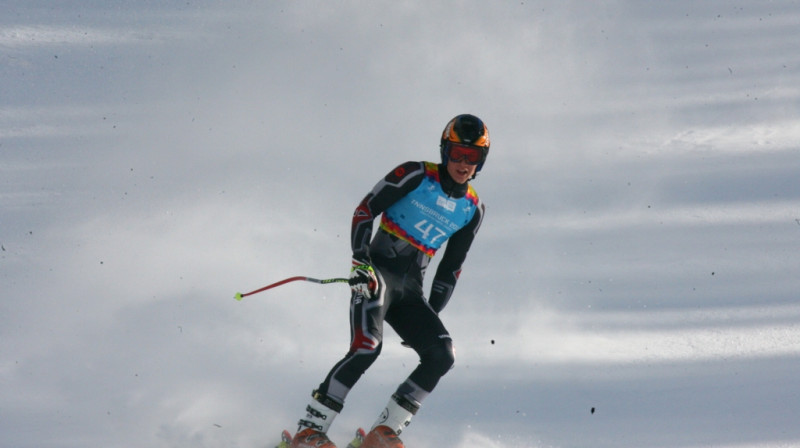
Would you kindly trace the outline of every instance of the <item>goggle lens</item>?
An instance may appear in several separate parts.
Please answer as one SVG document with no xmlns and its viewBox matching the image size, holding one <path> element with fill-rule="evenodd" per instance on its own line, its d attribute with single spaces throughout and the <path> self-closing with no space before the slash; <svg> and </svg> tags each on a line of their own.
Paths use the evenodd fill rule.
<svg viewBox="0 0 800 448">
<path fill-rule="evenodd" d="M 471 165 L 476 165 L 480 163 L 483 155 L 482 149 L 476 147 L 460 145 L 452 143 L 448 145 L 448 150 L 447 154 L 448 160 L 455 162 L 464 162 Z"/>
</svg>

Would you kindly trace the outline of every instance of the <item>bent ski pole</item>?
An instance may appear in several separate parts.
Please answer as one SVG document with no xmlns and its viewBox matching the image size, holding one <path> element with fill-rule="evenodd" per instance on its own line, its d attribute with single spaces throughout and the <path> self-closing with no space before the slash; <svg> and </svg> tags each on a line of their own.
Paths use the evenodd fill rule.
<svg viewBox="0 0 800 448">
<path fill-rule="evenodd" d="M 237 292 L 234 297 L 235 300 L 240 301 L 245 297 L 254 294 L 294 281 L 306 281 L 319 284 L 340 283 L 346 283 L 350 280 L 346 278 L 317 279 L 304 276 L 295 276 L 271 284 L 253 291 L 245 293 Z"/>
</svg>

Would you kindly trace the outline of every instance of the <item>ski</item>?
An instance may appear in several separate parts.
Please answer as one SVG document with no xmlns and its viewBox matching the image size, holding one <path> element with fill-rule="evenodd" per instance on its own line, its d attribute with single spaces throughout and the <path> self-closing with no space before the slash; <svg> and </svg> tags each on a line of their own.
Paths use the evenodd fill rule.
<svg viewBox="0 0 800 448">
<path fill-rule="evenodd" d="M 291 446 L 292 441 L 292 437 L 290 433 L 286 430 L 284 430 L 281 435 L 281 440 L 275 448 L 290 448 Z"/>
<path fill-rule="evenodd" d="M 362 428 L 358 428 L 352 441 L 348 444 L 346 448 L 357 448 L 361 447 L 362 444 L 366 435 L 364 430 Z"/>
</svg>

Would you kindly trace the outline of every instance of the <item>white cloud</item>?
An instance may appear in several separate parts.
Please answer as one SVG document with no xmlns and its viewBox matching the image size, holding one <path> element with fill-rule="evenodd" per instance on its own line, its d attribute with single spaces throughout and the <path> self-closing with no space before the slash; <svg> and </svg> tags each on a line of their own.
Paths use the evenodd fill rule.
<svg viewBox="0 0 800 448">
<path fill-rule="evenodd" d="M 711 153 L 730 153 L 741 154 L 780 151 L 791 151 L 796 149 L 797 143 L 800 139 L 800 121 L 793 119 L 788 120 L 772 120 L 768 122 L 744 124 L 740 126 L 718 126 L 703 128 L 682 130 L 679 134 L 665 138 L 660 144 L 636 144 L 636 152 L 685 151 L 699 151 Z M 792 98 L 800 98 L 796 95 Z"/>
<path fill-rule="evenodd" d="M 795 243 L 800 227 L 797 100 L 797 16 L 793 2 L 611 2 L 591 8 L 580 2 L 509 3 L 490 8 L 477 1 L 453 5 L 402 3 L 384 7 L 342 4 L 228 2 L 224 4 L 132 2 L 83 8 L 16 2 L 20 10 L 0 25 L 0 70 L 8 89 L 0 110 L 0 345 L 1 445 L 10 447 L 125 446 L 264 446 L 296 422 L 312 389 L 347 348 L 347 288 L 294 283 L 236 303 L 231 295 L 293 275 L 346 276 L 350 217 L 357 202 L 387 170 L 407 158 L 435 159 L 443 122 L 466 109 L 487 119 L 494 139 L 490 161 L 475 184 L 489 210 L 453 300 L 442 316 L 455 337 L 459 360 L 405 434 L 409 447 L 482 447 L 662 446 L 781 447 L 800 439 L 794 416 L 800 309 L 792 301 L 798 286 Z M 385 352 L 359 384 L 334 430 L 343 441 L 357 425 L 367 425 L 417 359 L 388 330 Z"/>
<path fill-rule="evenodd" d="M 74 45 L 85 46 L 130 45 L 148 43 L 160 43 L 185 36 L 182 32 L 172 31 L 132 28 L 128 29 L 116 27 L 106 28 L 90 26 L 24 25 L 0 26 L 0 46 L 19 49 L 27 47 L 36 47 L 57 45 L 66 46 Z"/>
</svg>

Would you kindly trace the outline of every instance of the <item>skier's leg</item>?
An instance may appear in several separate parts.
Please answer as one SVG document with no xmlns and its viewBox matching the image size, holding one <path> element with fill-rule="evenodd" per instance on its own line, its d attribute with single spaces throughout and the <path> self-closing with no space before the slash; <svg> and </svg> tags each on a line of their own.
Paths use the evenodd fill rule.
<svg viewBox="0 0 800 448">
<path fill-rule="evenodd" d="M 389 301 L 386 286 L 386 282 L 378 269 L 375 270 L 379 285 L 376 292 L 371 299 L 366 300 L 359 294 L 351 295 L 350 318 L 351 338 L 350 347 L 347 353 L 340 361 L 335 364 L 319 387 L 318 391 L 336 401 L 343 403 L 350 390 L 377 358 L 382 350 L 383 323 Z"/>
<path fill-rule="evenodd" d="M 292 447 L 318 446 L 326 448 L 330 442 L 325 434 L 328 430 L 333 420 L 343 408 L 346 397 L 352 387 L 379 355 L 382 347 L 382 331 L 385 312 L 384 306 L 386 302 L 385 283 L 377 271 L 379 283 L 378 290 L 370 300 L 366 300 L 359 294 L 352 294 L 350 312 L 351 336 L 350 348 L 345 357 L 335 364 L 319 387 L 312 395 L 313 399 L 306 409 L 306 416 L 298 421 L 298 432 L 294 437 Z"/>
<path fill-rule="evenodd" d="M 420 358 L 419 364 L 397 391 L 399 395 L 414 401 L 421 403 L 427 395 L 435 388 L 439 381 L 452 367 L 455 361 L 455 354 L 452 339 L 440 318 L 423 299 L 412 301 L 407 301 L 391 310 L 386 319 L 404 341 L 417 352 Z"/>
<path fill-rule="evenodd" d="M 412 417 L 416 414 L 422 402 L 435 387 L 442 376 L 449 371 L 455 361 L 452 341 L 445 327 L 434 311 L 433 311 L 421 297 L 420 300 L 406 301 L 394 308 L 387 314 L 386 319 L 392 326 L 403 340 L 416 350 L 420 357 L 420 363 L 407 379 L 400 385 L 381 414 L 371 428 L 379 435 L 385 432 L 381 427 L 388 427 L 395 437 L 401 433 L 405 427 L 409 425 Z"/>
</svg>

